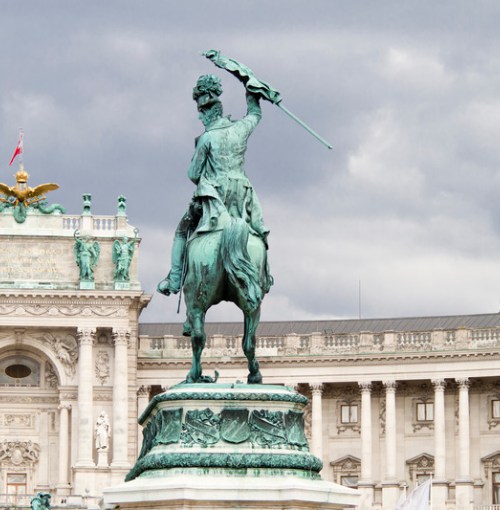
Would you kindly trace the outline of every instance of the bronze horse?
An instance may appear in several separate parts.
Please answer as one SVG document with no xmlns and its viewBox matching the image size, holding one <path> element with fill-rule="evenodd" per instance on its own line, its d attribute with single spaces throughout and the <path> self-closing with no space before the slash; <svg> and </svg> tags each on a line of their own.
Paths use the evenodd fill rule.
<svg viewBox="0 0 500 510">
<path fill-rule="evenodd" d="M 205 324 L 205 315 L 210 307 L 224 301 L 234 302 L 244 313 L 244 333 L 242 341 L 243 351 L 248 361 L 248 383 L 257 384 L 263 381 L 255 355 L 256 339 L 255 333 L 260 319 L 260 310 L 262 299 L 272 286 L 272 278 L 269 273 L 266 246 L 261 238 L 251 233 L 245 221 L 238 218 L 233 218 L 222 230 L 200 234 L 188 241 L 187 250 L 187 262 L 183 287 L 187 312 L 187 318 L 184 334 L 191 337 L 193 355 L 191 368 L 185 381 L 190 383 L 203 382 L 212 382 L 212 377 L 202 376 L 201 355 L 206 343 Z"/>
</svg>

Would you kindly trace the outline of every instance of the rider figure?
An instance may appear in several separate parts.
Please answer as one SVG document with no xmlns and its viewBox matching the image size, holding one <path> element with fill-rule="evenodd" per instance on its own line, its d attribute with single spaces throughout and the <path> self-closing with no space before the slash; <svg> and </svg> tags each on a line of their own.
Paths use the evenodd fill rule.
<svg viewBox="0 0 500 510">
<path fill-rule="evenodd" d="M 158 291 L 166 295 L 178 293 L 182 284 L 183 264 L 188 236 L 211 231 L 222 230 L 232 217 L 242 218 L 246 221 L 252 233 L 260 237 L 267 246 L 267 238 L 269 231 L 264 223 L 260 204 L 256 194 L 244 170 L 244 159 L 248 139 L 261 118 L 261 110 L 258 96 L 246 92 L 247 114 L 242 120 L 234 121 L 222 116 L 223 112 L 219 96 L 223 93 L 220 79 L 213 75 L 202 75 L 193 90 L 193 98 L 197 103 L 200 119 L 205 127 L 205 132 L 195 140 L 195 151 L 188 172 L 189 177 L 197 187 L 192 199 L 176 230 L 172 247 L 171 270 L 166 278 L 158 284 Z"/>
</svg>

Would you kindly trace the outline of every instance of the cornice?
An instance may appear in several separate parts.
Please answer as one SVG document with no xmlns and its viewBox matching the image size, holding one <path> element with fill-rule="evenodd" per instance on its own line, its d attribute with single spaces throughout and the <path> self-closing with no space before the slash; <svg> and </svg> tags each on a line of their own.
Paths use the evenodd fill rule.
<svg viewBox="0 0 500 510">
<path fill-rule="evenodd" d="M 115 290 L 103 291 L 95 290 L 65 291 L 53 290 L 31 289 L 0 289 L 0 303 L 17 303 L 24 300 L 33 301 L 41 300 L 45 304 L 53 302 L 54 303 L 64 302 L 73 303 L 81 301 L 88 303 L 98 303 L 112 301 L 117 302 L 130 303 L 137 300 L 150 302 L 151 295 L 145 294 L 142 290 L 136 291 L 131 290 L 127 291 L 119 291 Z"/>
</svg>

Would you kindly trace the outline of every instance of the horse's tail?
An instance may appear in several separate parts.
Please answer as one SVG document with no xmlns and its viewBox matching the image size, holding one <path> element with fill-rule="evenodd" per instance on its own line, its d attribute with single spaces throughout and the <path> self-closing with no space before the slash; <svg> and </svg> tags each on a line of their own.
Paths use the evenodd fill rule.
<svg viewBox="0 0 500 510">
<path fill-rule="evenodd" d="M 230 281 L 241 293 L 250 311 L 257 309 L 261 304 L 263 297 L 263 291 L 261 285 L 261 279 L 257 268 L 252 263 L 247 249 L 247 245 L 249 233 L 249 228 L 245 221 L 239 218 L 232 218 L 230 223 L 226 226 L 222 232 L 220 248 L 220 252 L 224 267 Z"/>
</svg>

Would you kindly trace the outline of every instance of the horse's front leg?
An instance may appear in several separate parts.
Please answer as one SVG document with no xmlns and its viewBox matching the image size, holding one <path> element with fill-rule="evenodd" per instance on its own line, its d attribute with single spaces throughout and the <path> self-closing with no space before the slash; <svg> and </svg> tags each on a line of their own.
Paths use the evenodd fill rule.
<svg viewBox="0 0 500 510">
<path fill-rule="evenodd" d="M 205 313 L 197 310 L 197 311 L 191 313 L 191 333 L 192 355 L 192 365 L 185 382 L 192 383 L 200 382 L 202 375 L 201 357 L 206 341 L 206 337 L 204 329 Z"/>
<path fill-rule="evenodd" d="M 260 307 L 253 312 L 244 314 L 244 334 L 242 342 L 243 351 L 248 361 L 249 374 L 247 380 L 248 384 L 262 384 L 262 375 L 259 368 L 259 364 L 255 357 L 256 341 L 255 333 L 260 319 Z"/>
</svg>

